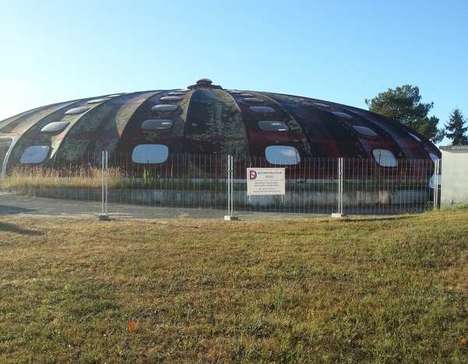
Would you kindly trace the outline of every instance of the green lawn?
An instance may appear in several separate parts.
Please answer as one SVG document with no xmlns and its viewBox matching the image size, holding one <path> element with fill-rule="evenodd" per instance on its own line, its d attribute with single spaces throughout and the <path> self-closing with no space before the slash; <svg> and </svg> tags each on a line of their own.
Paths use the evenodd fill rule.
<svg viewBox="0 0 468 364">
<path fill-rule="evenodd" d="M 333 221 L 311 219 L 224 223 L 218 220 L 171 220 L 98 222 L 94 220 L 0 217 L 0 362 L 84 362 L 274 362 L 366 362 L 387 363 L 410 362 L 468 362 L 468 271 L 467 256 L 468 234 L 468 210 L 455 210 L 389 220 Z"/>
</svg>

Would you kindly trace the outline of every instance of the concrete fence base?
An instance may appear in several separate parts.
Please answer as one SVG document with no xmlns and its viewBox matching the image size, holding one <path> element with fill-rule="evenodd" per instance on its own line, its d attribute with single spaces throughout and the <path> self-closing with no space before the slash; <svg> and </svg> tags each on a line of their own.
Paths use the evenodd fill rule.
<svg viewBox="0 0 468 364">
<path fill-rule="evenodd" d="M 137 189 L 110 189 L 108 196 L 109 203 L 137 204 L 146 205 L 221 208 L 227 207 L 227 195 L 225 191 L 192 191 Z M 233 191 L 234 206 L 238 209 L 243 207 L 254 208 L 285 208 L 330 207 L 335 207 L 337 203 L 337 193 L 333 191 L 287 191 L 285 196 L 247 196 L 245 191 Z M 422 190 L 406 189 L 402 190 L 379 190 L 371 191 L 357 190 L 343 193 L 343 203 L 345 207 L 397 206 L 408 206 L 425 205 L 430 203 L 431 195 L 429 190 Z M 43 187 L 12 191 L 18 193 L 41 197 L 89 201 L 101 201 L 101 189 L 95 188 L 47 188 Z"/>
</svg>

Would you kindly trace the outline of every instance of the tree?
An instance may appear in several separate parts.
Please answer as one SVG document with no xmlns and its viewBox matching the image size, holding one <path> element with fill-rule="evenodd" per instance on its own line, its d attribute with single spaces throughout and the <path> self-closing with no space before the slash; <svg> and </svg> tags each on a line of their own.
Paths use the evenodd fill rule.
<svg viewBox="0 0 468 364">
<path fill-rule="evenodd" d="M 452 145 L 464 145 L 468 144 L 468 137 L 465 135 L 468 129 L 465 125 L 465 121 L 463 115 L 459 109 L 455 109 L 451 114 L 448 122 L 445 126 L 446 131 L 445 135 L 448 139 L 452 140 Z"/>
<path fill-rule="evenodd" d="M 369 110 L 395 120 L 397 120 L 435 142 L 442 140 L 444 133 L 437 128 L 439 120 L 436 116 L 427 116 L 433 107 L 433 103 L 421 103 L 422 98 L 418 86 L 407 85 L 403 85 L 378 94 L 377 96 L 370 100 L 366 100 Z"/>
</svg>

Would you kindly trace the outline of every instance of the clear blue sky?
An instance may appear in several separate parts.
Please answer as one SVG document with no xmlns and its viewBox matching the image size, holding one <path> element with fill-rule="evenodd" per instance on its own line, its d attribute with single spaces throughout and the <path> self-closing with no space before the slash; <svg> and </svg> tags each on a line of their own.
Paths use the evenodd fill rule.
<svg viewBox="0 0 468 364">
<path fill-rule="evenodd" d="M 365 108 L 364 100 L 388 88 L 407 83 L 420 86 L 424 101 L 435 101 L 433 113 L 445 122 L 451 110 L 458 106 L 468 117 L 468 1 L 432 1 L 428 0 L 394 1 L 363 0 L 357 1 L 214 1 L 87 1 L 23 1 L 0 0 L 0 119 L 30 108 L 53 102 L 114 92 L 185 87 L 201 77 L 209 77 L 224 87 L 274 91 L 316 97 Z"/>
</svg>

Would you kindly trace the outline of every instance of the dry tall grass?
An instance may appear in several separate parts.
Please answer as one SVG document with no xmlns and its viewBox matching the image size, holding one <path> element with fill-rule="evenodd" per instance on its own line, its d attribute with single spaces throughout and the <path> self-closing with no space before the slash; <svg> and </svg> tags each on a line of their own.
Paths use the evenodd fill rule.
<svg viewBox="0 0 468 364">
<path fill-rule="evenodd" d="M 41 188 L 100 188 L 102 181 L 102 173 L 101 169 L 93 167 L 88 168 L 82 167 L 62 169 L 54 169 L 48 168 L 35 167 L 31 168 L 18 168 L 14 170 L 5 178 L 0 183 L 0 188 L 8 190 L 16 190 L 20 191 Z M 122 187 L 128 183 L 128 179 L 125 178 L 119 168 L 108 168 L 108 181 L 109 187 Z"/>
</svg>

